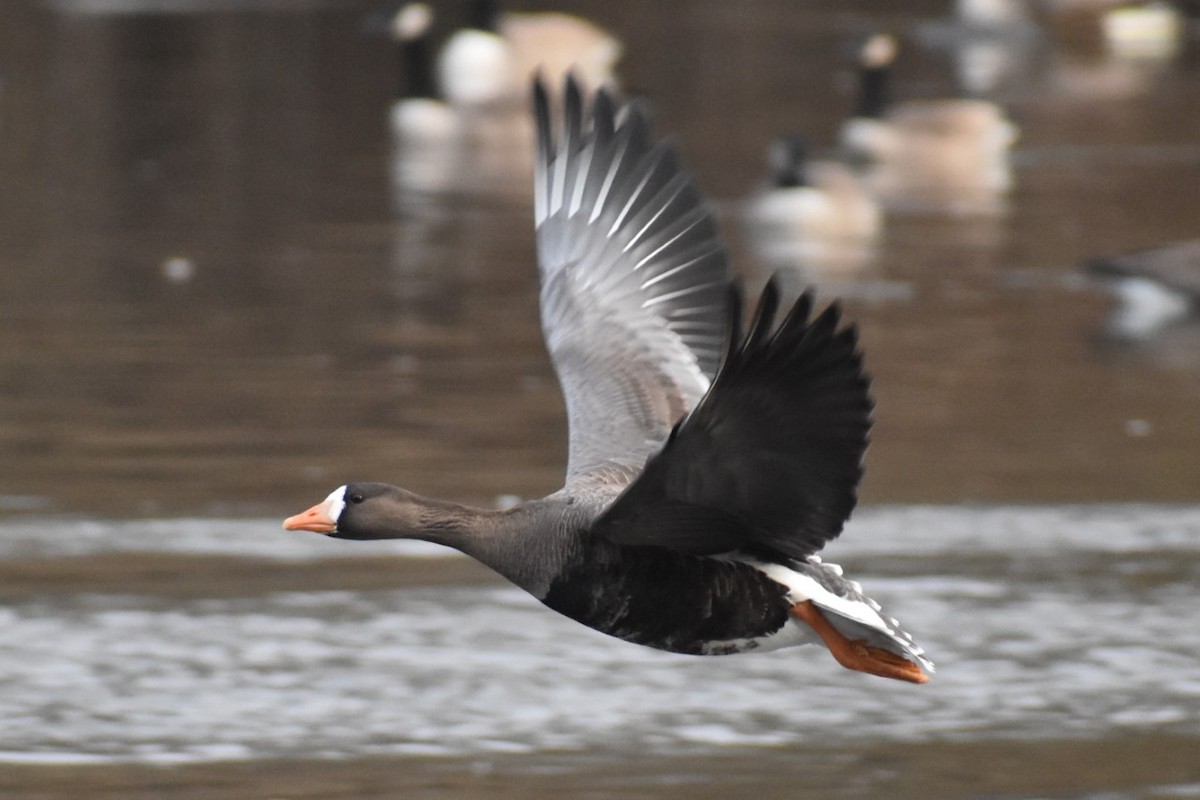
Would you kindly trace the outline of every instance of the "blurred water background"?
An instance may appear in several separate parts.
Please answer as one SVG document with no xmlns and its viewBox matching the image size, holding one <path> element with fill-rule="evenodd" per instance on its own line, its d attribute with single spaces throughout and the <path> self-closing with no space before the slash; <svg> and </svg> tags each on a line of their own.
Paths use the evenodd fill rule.
<svg viewBox="0 0 1200 800">
<path fill-rule="evenodd" d="M 427 494 L 486 505 L 557 489 L 565 460 L 564 411 L 538 330 L 528 157 L 520 124 L 428 171 L 392 139 L 387 116 L 400 79 L 383 1 L 19 0 L 0 4 L 0 788 L 10 797 L 75 797 L 82 775 L 94 796 L 151 797 L 163 781 L 186 781 L 172 796 L 287 796 L 286 772 L 303 771 L 312 797 L 434 797 L 450 785 L 462 796 L 527 797 L 584 791 L 618 797 L 782 796 L 1200 797 L 1200 636 L 1195 591 L 1200 565 L 1200 326 L 1188 317 L 1146 336 L 1112 335 L 1113 297 L 1082 275 L 1086 259 L 1200 237 L 1200 35 L 1187 19 L 1174 47 L 1128 52 L 1104 42 L 1097 19 L 1062 2 L 1038 4 L 1021 23 L 984 31 L 955 22 L 947 2 L 557 3 L 606 27 L 622 39 L 621 85 L 644 100 L 720 213 L 737 268 L 753 284 L 784 264 L 741 224 L 746 201 L 763 185 L 770 140 L 796 130 L 829 153 L 855 100 L 855 50 L 872 31 L 898 34 L 897 98 L 980 96 L 998 102 L 1022 129 L 1012 156 L 1013 190 L 989 206 L 889 207 L 882 237 L 852 258 L 788 272 L 792 291 L 813 282 L 859 325 L 878 406 L 860 512 L 829 550 L 919 638 L 941 669 L 928 687 L 900 687 L 843 671 L 817 650 L 699 661 L 641 650 L 573 626 L 459 558 L 412 544 L 365 546 L 283 533 L 277 523 L 349 479 L 385 479 Z M 465 21 L 465 2 L 437 5 L 439 36 Z"/>
</svg>

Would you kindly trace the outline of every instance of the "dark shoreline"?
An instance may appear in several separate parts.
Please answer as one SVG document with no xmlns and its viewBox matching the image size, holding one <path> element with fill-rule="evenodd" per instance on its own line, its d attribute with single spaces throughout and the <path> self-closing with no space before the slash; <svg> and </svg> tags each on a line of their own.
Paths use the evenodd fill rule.
<svg viewBox="0 0 1200 800">
<path fill-rule="evenodd" d="M 146 800 L 168 796 L 176 800 L 214 800 L 218 798 L 293 798 L 310 800 L 403 798 L 417 800 L 452 797 L 500 800 L 577 797 L 637 800 L 713 800 L 732 797 L 827 798 L 889 797 L 893 800 L 980 797 L 1076 797 L 1104 793 L 1141 798 L 1194 797 L 1200 794 L 1200 739 L 1152 735 L 1089 741 L 1055 740 L 909 744 L 881 744 L 863 748 L 731 748 L 697 756 L 589 754 L 484 755 L 473 757 L 377 757 L 335 760 L 269 760 L 176 765 L 42 765 L 4 764 L 0 769 L 0 795 L 9 800 L 43 800 L 84 797 L 94 800 Z"/>
</svg>

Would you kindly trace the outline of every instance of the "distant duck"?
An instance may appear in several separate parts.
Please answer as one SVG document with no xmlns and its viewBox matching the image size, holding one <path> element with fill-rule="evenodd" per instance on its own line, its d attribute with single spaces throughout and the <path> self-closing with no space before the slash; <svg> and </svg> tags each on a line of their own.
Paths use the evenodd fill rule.
<svg viewBox="0 0 1200 800">
<path fill-rule="evenodd" d="M 472 106 L 523 101 L 526 83 L 536 71 L 549 80 L 562 80 L 569 71 L 587 86 L 595 88 L 615 83 L 614 68 L 621 55 L 621 44 L 609 34 L 585 19 L 562 13 L 500 13 L 496 0 L 471 0 L 469 23 L 448 39 L 438 59 L 438 76 L 443 93 L 451 104 Z"/>
<path fill-rule="evenodd" d="M 750 232 L 748 240 L 759 256 L 774 269 L 786 266 L 789 261 L 818 270 L 839 265 L 859 267 L 868 257 L 883 228 L 883 216 L 878 204 L 858 175 L 845 165 L 832 161 L 814 161 L 809 158 L 809 145 L 804 136 L 792 135 L 774 141 L 768 151 L 770 183 L 746 201 L 743 210 L 743 219 Z"/>
<path fill-rule="evenodd" d="M 840 532 L 856 501 L 873 406 L 855 331 L 833 306 L 815 314 L 810 294 L 785 308 L 776 282 L 766 284 L 749 325 L 742 323 L 742 300 L 711 212 L 671 146 L 654 138 L 644 112 L 635 105 L 622 109 L 602 90 L 587 104 L 577 82 L 569 80 L 559 103 L 561 122 L 555 124 L 547 91 L 535 84 L 536 149 L 534 207 L 542 332 L 566 402 L 568 453 L 564 486 L 550 495 L 502 509 L 483 509 L 424 497 L 391 485 L 355 481 L 336 488 L 325 500 L 283 522 L 286 529 L 312 531 L 343 539 L 420 539 L 454 547 L 487 565 L 555 611 L 598 631 L 638 645 L 709 657 L 819 643 L 850 670 L 924 684 L 934 668 L 908 634 L 836 566 L 822 561 L 816 553 Z"/>
<path fill-rule="evenodd" d="M 1090 260 L 1084 266 L 1088 274 L 1110 286 L 1118 302 L 1117 308 L 1108 322 L 1109 333 L 1119 338 L 1144 339 L 1155 335 L 1177 321 L 1194 316 L 1200 311 L 1200 240 L 1190 240 L 1157 248 Z"/>
<path fill-rule="evenodd" d="M 860 93 L 855 115 L 844 124 L 841 133 L 841 144 L 850 155 L 872 166 L 872 185 L 888 204 L 921 203 L 925 193 L 927 202 L 957 213 L 988 212 L 1012 185 L 1008 153 L 1019 132 L 994 103 L 973 99 L 914 100 L 891 106 L 891 71 L 897 48 L 892 36 L 879 33 L 868 40 L 860 53 Z"/>
</svg>

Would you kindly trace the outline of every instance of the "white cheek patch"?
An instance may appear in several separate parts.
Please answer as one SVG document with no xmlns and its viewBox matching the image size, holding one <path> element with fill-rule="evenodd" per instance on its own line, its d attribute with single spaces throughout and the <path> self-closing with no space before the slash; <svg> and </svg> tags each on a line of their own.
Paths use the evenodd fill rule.
<svg viewBox="0 0 1200 800">
<path fill-rule="evenodd" d="M 345 497 L 347 486 L 343 485 L 331 493 L 325 501 L 328 505 L 328 516 L 336 524 L 340 517 L 345 507 Z"/>
</svg>

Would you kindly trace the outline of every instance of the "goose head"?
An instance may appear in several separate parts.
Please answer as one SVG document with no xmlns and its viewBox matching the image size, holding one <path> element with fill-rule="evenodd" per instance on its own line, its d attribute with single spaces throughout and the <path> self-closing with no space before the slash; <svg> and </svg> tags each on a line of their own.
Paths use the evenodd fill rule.
<svg viewBox="0 0 1200 800">
<path fill-rule="evenodd" d="M 423 525 L 420 500 L 417 495 L 387 484 L 361 482 L 343 485 L 331 492 L 327 498 L 311 508 L 284 521 L 283 527 L 288 530 L 301 530 L 322 533 L 334 538 L 361 540 L 401 538 L 416 538 Z"/>
</svg>

